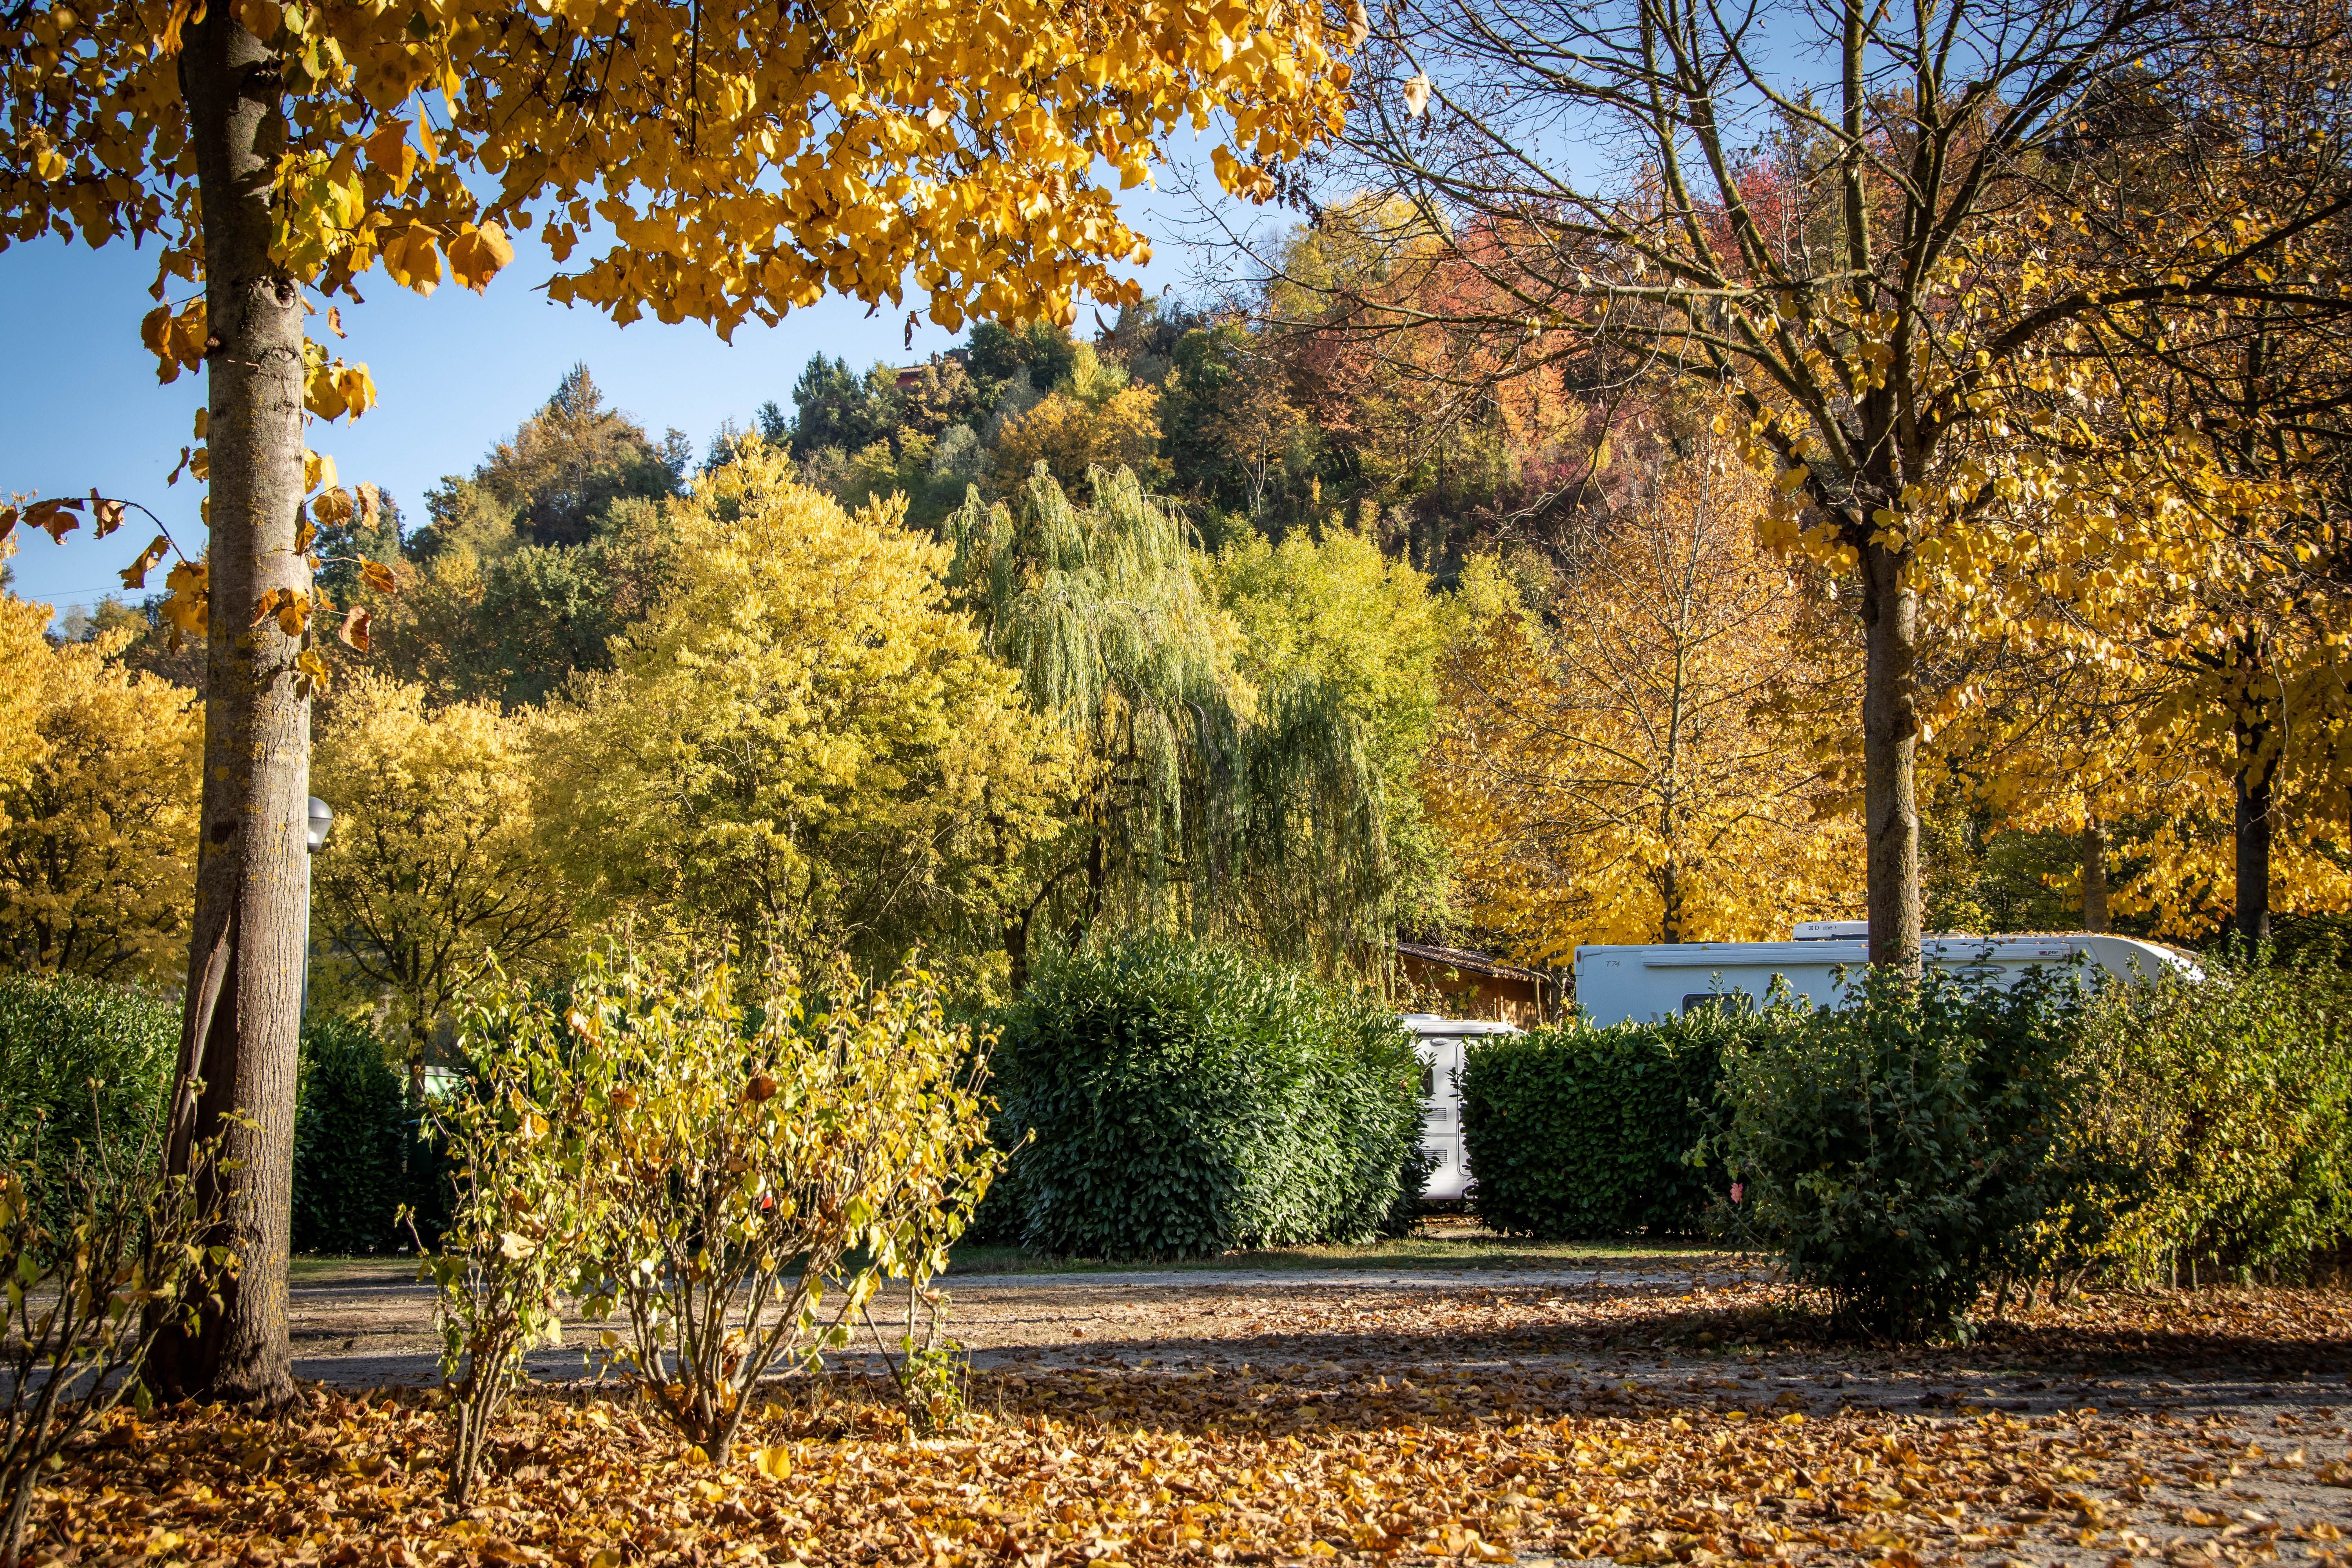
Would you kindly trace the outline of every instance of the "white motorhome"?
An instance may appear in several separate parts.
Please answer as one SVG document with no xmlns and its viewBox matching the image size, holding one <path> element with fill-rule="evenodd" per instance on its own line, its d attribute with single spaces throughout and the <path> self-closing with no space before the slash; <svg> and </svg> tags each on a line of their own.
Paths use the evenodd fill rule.
<svg viewBox="0 0 2352 1568">
<path fill-rule="evenodd" d="M 1423 1066 L 1423 1150 L 1435 1161 L 1421 1194 L 1429 1199 L 1459 1199 L 1466 1194 L 1471 1179 L 1463 1149 L 1458 1078 L 1465 1041 L 1480 1037 L 1517 1032 L 1511 1025 L 1491 1021 L 1454 1019 L 1417 1013 L 1404 1016 L 1401 1022 L 1416 1035 Z"/>
<path fill-rule="evenodd" d="M 1585 946 L 1575 952 L 1575 1004 L 1594 1023 L 1654 1022 L 1722 1005 L 1725 998 L 1738 994 L 1760 1006 L 1777 979 L 1785 981 L 1789 993 L 1823 1006 L 1838 1006 L 1868 962 L 1867 924 L 1857 921 L 1801 921 L 1788 942 Z M 1923 942 L 1925 962 L 1936 969 L 1997 976 L 2009 984 L 2035 966 L 2072 964 L 2081 956 L 2111 974 L 2148 981 L 2171 973 L 2196 979 L 2201 973 L 2191 959 L 2173 950 L 2136 939 L 2102 933 L 2017 936 L 1938 935 Z"/>
</svg>

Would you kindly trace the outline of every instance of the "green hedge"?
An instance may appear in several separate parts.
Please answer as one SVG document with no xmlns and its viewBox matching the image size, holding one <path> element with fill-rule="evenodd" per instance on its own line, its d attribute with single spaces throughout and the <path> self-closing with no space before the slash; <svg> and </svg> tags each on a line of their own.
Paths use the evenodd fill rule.
<svg viewBox="0 0 2352 1568">
<path fill-rule="evenodd" d="M 1327 990 L 1305 976 L 1231 950 L 1139 936 L 1047 964 L 1003 1016 L 994 1062 L 999 1137 L 1015 1153 L 983 1215 L 996 1234 L 1044 1253 L 1124 1259 L 1202 1257 L 1240 1247 L 1370 1238 L 1419 1195 L 1420 1070 L 1411 1037 L 1383 1007 Z"/>
<path fill-rule="evenodd" d="M 38 1137 L 42 1165 L 53 1170 L 72 1160 L 75 1145 L 91 1148 L 102 1128 L 111 1159 L 150 1158 L 159 1143 L 163 1110 L 178 1047 L 180 1011 L 176 1002 L 142 990 L 72 975 L 0 974 L 0 1157 L 13 1163 L 30 1160 Z M 43 1180 L 37 1170 L 30 1178 L 52 1232 L 62 1235 L 70 1222 L 68 1184 Z"/>
<path fill-rule="evenodd" d="M 404 1251 L 414 1245 L 405 1229 L 394 1226 L 394 1215 L 404 1203 L 417 1209 L 419 1227 L 429 1243 L 445 1225 L 448 1206 L 447 1180 L 436 1144 L 420 1135 L 420 1117 L 402 1075 L 389 1064 L 383 1044 L 364 1026 L 344 1020 L 326 1020 L 304 1031 L 295 1136 L 292 1246 L 295 1252 L 358 1255 Z"/>
<path fill-rule="evenodd" d="M 2352 1234 L 2352 982 L 2332 941 L 2286 959 L 2228 952 L 2205 957 L 2201 982 L 2109 988 L 2088 1012 L 2086 1047 L 2101 1088 L 2089 1133 L 2116 1161 L 2136 1173 L 2138 1202 L 2119 1218 L 2109 1250 L 2120 1273 L 2144 1282 L 2302 1274 L 2336 1268 Z"/>
<path fill-rule="evenodd" d="M 1692 1233 L 1701 1228 L 1706 1206 L 1721 1187 L 1717 1173 L 1686 1163 L 1706 1131 L 1723 1047 L 1753 1021 L 1712 1011 L 1656 1025 L 1622 1023 L 1601 1029 L 1578 1024 L 1486 1037 L 1467 1045 L 1459 1083 L 1465 1152 L 1473 1177 L 1470 1205 L 1483 1222 L 1498 1232 L 1557 1239 Z"/>
<path fill-rule="evenodd" d="M 21 1156 L 37 1125 L 51 1145 L 89 1141 L 101 1124 L 118 1148 L 133 1147 L 162 1114 L 177 1054 L 182 1009 L 176 998 L 75 975 L 0 974 L 0 1155 Z M 295 1139 L 293 1243 L 296 1251 L 362 1254 L 401 1249 L 409 1238 L 391 1226 L 392 1215 L 403 1202 L 415 1206 L 427 1240 L 437 1235 L 448 1205 L 448 1182 L 436 1146 L 416 1140 L 417 1114 L 376 1038 L 360 1025 L 332 1020 L 311 1026 L 303 1034 Z"/>
<path fill-rule="evenodd" d="M 13 1153 L 45 1122 L 44 1139 L 89 1142 L 101 1122 L 118 1141 L 151 1128 L 161 1113 L 176 1058 L 181 1012 L 176 999 L 74 975 L 0 974 L 0 1134 Z"/>
</svg>

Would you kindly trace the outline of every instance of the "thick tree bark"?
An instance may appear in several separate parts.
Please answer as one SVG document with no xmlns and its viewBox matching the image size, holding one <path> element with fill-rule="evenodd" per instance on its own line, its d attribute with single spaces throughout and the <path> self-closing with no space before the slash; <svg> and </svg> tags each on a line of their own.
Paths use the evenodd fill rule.
<svg viewBox="0 0 2352 1568">
<path fill-rule="evenodd" d="M 1862 552 L 1866 660 L 1863 711 L 1869 962 L 1917 973 L 1922 961 L 1920 826 L 1916 800 L 1916 754 L 1919 726 L 1916 707 L 1916 595 L 1905 580 L 1912 552 L 1868 546 Z"/>
<path fill-rule="evenodd" d="M 300 646 L 255 609 L 275 589 L 309 590 L 309 569 L 295 547 L 303 486 L 303 302 L 299 287 L 269 256 L 271 174 L 286 132 L 278 60 L 225 5 L 215 5 L 188 31 L 179 68 L 202 199 L 208 325 L 210 552 L 205 760 L 196 900 L 171 1158 L 184 1167 L 191 1142 L 218 1135 L 237 1172 L 227 1179 L 227 1239 L 241 1257 L 240 1275 L 193 1336 L 173 1332 L 159 1348 L 153 1373 L 166 1394 L 278 1405 L 294 1398 L 286 1315 L 299 993 L 303 970 L 309 698 L 293 665 Z"/>
<path fill-rule="evenodd" d="M 2081 837 L 2083 904 L 2083 930 L 2098 934 L 2109 931 L 2108 882 L 2105 858 L 2106 849 L 2104 826 L 2094 817 L 2086 816 Z"/>
<path fill-rule="evenodd" d="M 2235 795 L 2233 817 L 2235 931 L 2249 944 L 2267 941 L 2271 934 L 2271 889 L 2274 763 L 2269 753 L 2268 720 L 2244 716 L 2236 723 Z"/>
</svg>

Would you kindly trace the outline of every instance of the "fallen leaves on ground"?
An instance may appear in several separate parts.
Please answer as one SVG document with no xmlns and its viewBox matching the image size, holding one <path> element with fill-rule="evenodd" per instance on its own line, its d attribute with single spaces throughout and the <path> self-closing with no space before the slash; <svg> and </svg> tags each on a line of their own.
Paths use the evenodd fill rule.
<svg viewBox="0 0 2352 1568">
<path fill-rule="evenodd" d="M 79 1448 L 44 1490 L 30 1563 L 40 1568 L 247 1563 L 348 1568 L 837 1563 L 916 1564 L 1451 1559 L 1472 1563 L 1537 1554 L 1652 1563 L 1831 1557 L 1910 1565 L 1946 1561 L 2248 1563 L 2282 1556 L 2336 1562 L 2352 1482 L 2337 1412 L 2315 1402 L 2274 1414 L 2073 1409 L 2021 1415 L 1959 1398 L 1919 1413 L 1850 1407 L 1753 1378 L 1761 1357 L 1678 1367 L 1693 1376 L 1646 1384 L 1610 1369 L 1529 1360 L 1475 1363 L 1465 1344 L 1508 1335 L 1509 1294 L 1426 1306 L 1465 1318 L 1416 1352 L 1456 1361 L 1401 1373 L 1394 1362 L 1328 1360 L 1193 1368 L 1099 1353 L 1085 1365 L 1011 1365 L 974 1375 L 971 1423 L 952 1438 L 910 1441 L 884 1381 L 852 1375 L 779 1386 L 725 1468 L 713 1466 L 608 1389 L 543 1389 L 520 1400 L 494 1449 L 485 1504 L 457 1515 L 439 1501 L 447 1428 L 430 1394 L 314 1395 L 308 1416 L 273 1422 L 214 1409 L 118 1418 Z M 2345 1298 L 2273 1292 L 2234 1309 L 2200 1299 L 2098 1298 L 2000 1329 L 2021 1341 L 1995 1350 L 2011 1386 L 2044 1384 L 2016 1370 L 2025 1342 L 2143 1356 L 2142 1341 L 2239 1347 L 2265 1324 L 2271 1348 L 2342 1360 Z M 1703 1289 L 1651 1301 L 1646 1311 L 1706 1314 Z"/>
</svg>

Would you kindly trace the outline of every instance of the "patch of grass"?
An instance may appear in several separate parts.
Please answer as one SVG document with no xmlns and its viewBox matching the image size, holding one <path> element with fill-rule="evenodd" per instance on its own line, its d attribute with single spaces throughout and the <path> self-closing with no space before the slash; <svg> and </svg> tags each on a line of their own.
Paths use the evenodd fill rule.
<svg viewBox="0 0 2352 1568">
<path fill-rule="evenodd" d="M 1496 1236 L 1460 1222 L 1444 1223 L 1412 1237 L 1349 1246 L 1312 1246 L 1233 1252 L 1211 1258 L 1163 1264 L 1117 1264 L 1032 1253 L 1012 1247 L 971 1245 L 954 1249 L 950 1274 L 1170 1272 L 1226 1270 L 1295 1271 L 1349 1270 L 1373 1271 L 1493 1269 L 1557 1270 L 1569 1268 L 1702 1265 L 1723 1253 L 1703 1244 L 1681 1240 L 1625 1240 L 1542 1243 Z"/>
<path fill-rule="evenodd" d="M 290 1259 L 289 1282 L 300 1287 L 359 1286 L 410 1283 L 415 1280 L 419 1263 L 414 1256 L 390 1255 L 354 1257 L 297 1255 Z"/>
<path fill-rule="evenodd" d="M 1577 1268 L 1703 1267 L 1724 1253 L 1699 1243 L 1682 1240 L 1632 1240 L 1541 1243 L 1496 1236 L 1459 1221 L 1440 1221 L 1436 1226 L 1411 1237 L 1349 1246 L 1312 1246 L 1233 1252 L 1211 1258 L 1164 1264 L 1114 1263 L 1033 1253 L 1008 1246 L 959 1245 L 952 1252 L 950 1276 L 1023 1274 L 1115 1274 L 1169 1271 L 1331 1271 L 1558 1270 Z M 291 1283 L 308 1288 L 408 1284 L 415 1279 L 415 1259 L 403 1256 L 352 1258 L 299 1256 L 291 1261 Z"/>
</svg>

